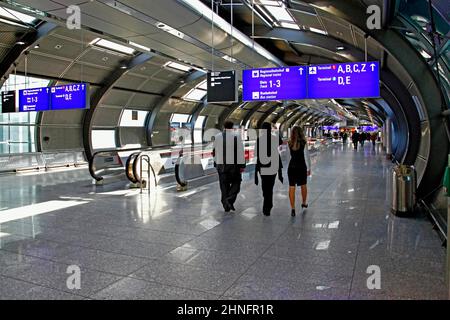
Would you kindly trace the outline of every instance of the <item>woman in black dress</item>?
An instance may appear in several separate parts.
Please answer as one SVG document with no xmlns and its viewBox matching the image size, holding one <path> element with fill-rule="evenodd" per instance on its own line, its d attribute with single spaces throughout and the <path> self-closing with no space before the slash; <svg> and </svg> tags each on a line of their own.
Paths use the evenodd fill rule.
<svg viewBox="0 0 450 320">
<path fill-rule="evenodd" d="M 288 143 L 291 157 L 288 168 L 289 190 L 289 195 L 291 207 L 291 215 L 295 217 L 295 196 L 296 186 L 301 186 L 302 202 L 302 208 L 308 208 L 307 199 L 307 178 L 311 173 L 311 163 L 307 144 L 307 140 L 302 129 L 297 126 L 292 128 L 290 139 Z"/>
<path fill-rule="evenodd" d="M 262 159 L 262 143 L 266 143 L 266 157 L 269 159 L 273 159 L 271 156 L 271 152 L 275 152 L 275 148 L 272 148 L 272 142 L 277 141 L 276 146 L 276 151 L 278 154 L 278 148 L 282 143 L 281 137 L 277 136 L 272 132 L 271 123 L 265 122 L 262 125 L 261 130 L 265 130 L 264 134 L 260 133 L 256 143 L 256 153 L 255 180 L 255 184 L 258 185 L 258 172 L 261 176 L 263 196 L 264 200 L 263 205 L 263 214 L 266 216 L 270 216 L 271 210 L 273 206 L 273 190 L 277 174 L 281 183 L 283 183 L 282 168 L 281 159 L 279 154 L 273 155 L 278 158 L 278 164 L 264 161 L 264 165 L 261 161 Z M 265 169 L 272 168 L 272 166 L 276 166 L 273 168 L 276 173 L 268 174 L 263 171 Z"/>
</svg>

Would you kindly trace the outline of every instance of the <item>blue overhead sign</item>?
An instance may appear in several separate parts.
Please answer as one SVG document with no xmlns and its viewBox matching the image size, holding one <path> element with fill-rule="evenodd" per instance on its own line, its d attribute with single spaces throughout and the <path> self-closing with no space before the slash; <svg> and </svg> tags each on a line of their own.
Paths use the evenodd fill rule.
<svg viewBox="0 0 450 320">
<path fill-rule="evenodd" d="M 24 112 L 56 110 L 85 109 L 89 108 L 89 85 L 84 83 L 77 83 L 51 87 L 45 87 L 19 90 L 17 95 L 15 91 L 2 92 L 2 113 L 13 112 Z"/>
<path fill-rule="evenodd" d="M 87 90 L 87 85 L 83 83 L 73 84 L 51 87 L 51 109 L 54 110 L 80 109 L 84 109 L 88 108 L 89 104 Z"/>
<path fill-rule="evenodd" d="M 360 98 L 374 98 L 380 96 L 380 89 L 379 62 L 365 62 L 303 66 L 263 69 L 243 70 L 243 101 L 301 100 L 303 99 Z"/>
<path fill-rule="evenodd" d="M 39 88 L 19 90 L 19 112 L 43 111 L 46 111 L 50 109 L 49 100 L 49 87 L 45 87 L 43 88 Z"/>
<path fill-rule="evenodd" d="M 379 71 L 379 62 L 359 62 L 357 63 L 331 64 L 325 65 L 316 65 L 308 67 L 308 99 L 355 98 L 375 98 L 380 96 Z"/>
<path fill-rule="evenodd" d="M 306 79 L 307 67 L 283 67 L 281 68 L 271 68 L 247 70 L 243 70 L 243 101 L 263 101 L 286 100 L 295 100 L 306 99 L 307 95 L 306 88 Z"/>
</svg>

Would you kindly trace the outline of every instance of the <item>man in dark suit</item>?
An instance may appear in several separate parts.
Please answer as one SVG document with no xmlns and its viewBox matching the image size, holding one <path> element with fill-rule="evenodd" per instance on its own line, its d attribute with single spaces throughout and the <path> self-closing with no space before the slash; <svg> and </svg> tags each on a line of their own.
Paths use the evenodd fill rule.
<svg viewBox="0 0 450 320">
<path fill-rule="evenodd" d="M 214 146 L 213 153 L 215 166 L 218 173 L 221 192 L 221 201 L 226 213 L 231 210 L 235 211 L 234 204 L 240 189 L 242 178 L 241 174 L 245 170 L 246 164 L 245 165 L 244 145 L 240 135 L 233 132 L 233 123 L 227 120 L 224 124 L 224 131 L 216 135 L 214 139 Z"/>
<path fill-rule="evenodd" d="M 354 148 L 356 151 L 358 147 L 358 143 L 360 139 L 360 135 L 355 129 L 355 131 L 352 136 L 352 140 L 354 147 Z"/>
</svg>

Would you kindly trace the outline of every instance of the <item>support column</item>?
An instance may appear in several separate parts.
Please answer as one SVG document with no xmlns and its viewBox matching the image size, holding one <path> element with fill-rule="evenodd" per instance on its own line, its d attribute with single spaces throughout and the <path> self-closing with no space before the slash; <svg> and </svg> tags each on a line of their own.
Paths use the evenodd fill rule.
<svg viewBox="0 0 450 320">
<path fill-rule="evenodd" d="M 387 118 L 385 124 L 385 140 L 386 154 L 386 158 L 388 159 L 392 159 L 392 122 L 390 118 Z"/>
<path fill-rule="evenodd" d="M 448 299 L 450 299 L 450 248 L 449 244 L 450 230 L 450 197 L 447 197 L 447 201 L 448 205 L 447 216 L 447 236 L 446 245 L 447 249 L 446 270 L 446 278 L 448 294 Z M 450 153 L 448 156 L 448 165 L 450 168 Z M 447 189 L 447 196 L 448 196 L 449 193 Z"/>
</svg>

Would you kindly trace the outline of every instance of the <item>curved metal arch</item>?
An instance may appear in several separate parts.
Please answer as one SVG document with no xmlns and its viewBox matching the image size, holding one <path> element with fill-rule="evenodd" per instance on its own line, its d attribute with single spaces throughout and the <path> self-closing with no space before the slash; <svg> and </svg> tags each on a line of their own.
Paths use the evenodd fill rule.
<svg viewBox="0 0 450 320">
<path fill-rule="evenodd" d="M 317 11 L 323 11 L 343 19 L 366 32 L 398 61 L 411 78 L 418 91 L 420 96 L 424 102 L 430 131 L 429 140 L 425 137 L 421 137 L 421 142 L 430 146 L 426 159 L 427 163 L 425 169 L 421 174 L 418 192 L 419 197 L 424 195 L 439 186 L 443 172 L 447 162 L 447 156 L 449 149 L 449 139 L 447 133 L 447 124 L 445 120 L 441 115 L 443 108 L 446 107 L 437 81 L 430 67 L 420 56 L 408 41 L 395 31 L 389 29 L 380 31 L 376 31 L 367 30 L 365 9 L 360 2 L 353 0 L 340 1 L 332 0 L 321 0 L 320 5 L 314 5 L 320 1 L 310 0 L 304 1 L 314 6 Z M 394 23 L 398 18 L 394 18 Z"/>
<path fill-rule="evenodd" d="M 241 101 L 242 97 L 242 92 L 239 92 L 238 97 L 238 102 L 232 104 L 228 107 L 224 109 L 221 113 L 218 118 L 218 126 L 222 128 L 223 124 L 230 115 L 240 106 L 244 104 L 246 104 L 249 102 L 243 102 Z"/>
<path fill-rule="evenodd" d="M 0 87 L 2 87 L 7 78 L 14 70 L 14 69 L 18 64 L 18 59 L 24 55 L 29 49 L 33 47 L 41 40 L 54 32 L 58 28 L 57 24 L 49 22 L 44 22 L 38 26 L 34 32 L 27 33 L 20 41 L 24 42 L 26 44 L 22 45 L 16 43 L 9 51 L 6 56 L 3 60 L 0 65 Z"/>
<path fill-rule="evenodd" d="M 280 124 L 280 128 L 281 130 L 285 130 L 285 127 L 289 125 L 287 124 L 290 124 L 291 120 L 297 116 L 301 116 L 302 114 L 306 113 L 307 110 L 308 109 L 301 105 L 295 109 L 294 110 L 291 115 L 290 115 Z"/>
<path fill-rule="evenodd" d="M 83 121 L 83 143 L 87 160 L 91 160 L 93 154 L 92 141 L 92 135 L 93 119 L 98 107 L 110 92 L 121 77 L 129 72 L 134 68 L 152 59 L 156 55 L 149 53 L 142 53 L 135 56 L 126 62 L 124 68 L 116 69 L 108 76 L 104 79 L 102 87 L 93 94 L 90 102 L 91 108 L 86 111 Z"/>
<path fill-rule="evenodd" d="M 155 106 L 151 111 L 146 124 L 146 128 L 147 140 L 149 146 L 153 145 L 152 136 L 153 129 L 158 115 L 161 109 L 171 98 L 176 91 L 184 84 L 197 80 L 203 76 L 206 76 L 206 73 L 196 70 L 198 71 L 193 71 L 187 74 L 165 90 L 163 93 L 163 97 L 159 100 Z M 199 105 L 202 103 L 200 101 Z"/>
<path fill-rule="evenodd" d="M 253 108 L 249 110 L 243 119 L 242 123 L 245 125 L 251 118 L 259 109 L 264 103 L 265 102 L 258 102 Z"/>
</svg>

